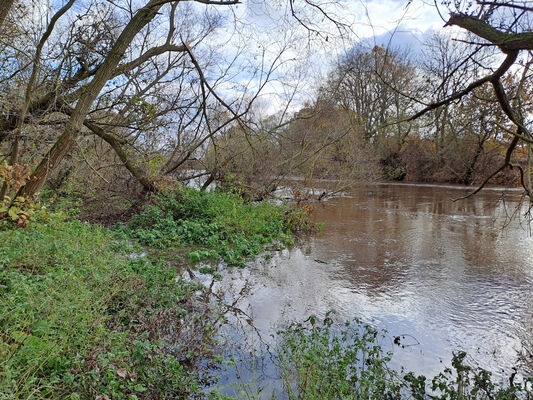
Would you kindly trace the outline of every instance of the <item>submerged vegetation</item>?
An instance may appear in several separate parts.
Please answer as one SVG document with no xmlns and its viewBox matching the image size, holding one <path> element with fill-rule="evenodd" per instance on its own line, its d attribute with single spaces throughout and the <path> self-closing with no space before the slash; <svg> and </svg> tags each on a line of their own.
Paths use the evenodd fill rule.
<svg viewBox="0 0 533 400">
<path fill-rule="evenodd" d="M 490 372 L 480 368 L 468 366 L 465 359 L 467 353 L 461 352 L 454 354 L 451 365 L 433 378 L 393 369 L 389 365 L 393 352 L 384 350 L 387 334 L 359 320 L 348 321 L 343 324 L 335 323 L 331 317 L 331 313 L 327 313 L 324 319 L 320 320 L 315 316 L 309 317 L 306 321 L 293 323 L 278 333 L 280 345 L 272 355 L 281 384 L 279 388 L 271 394 L 271 398 L 279 398 L 293 400 L 311 400 L 334 399 L 352 400 L 361 399 L 369 400 L 396 399 L 433 400 L 508 400 L 531 399 L 533 395 L 533 377 L 519 379 L 514 372 L 506 382 L 496 381 Z M 242 382 L 235 386 L 235 396 L 240 399 L 268 398 L 259 394 L 264 390 L 253 383 Z"/>
</svg>

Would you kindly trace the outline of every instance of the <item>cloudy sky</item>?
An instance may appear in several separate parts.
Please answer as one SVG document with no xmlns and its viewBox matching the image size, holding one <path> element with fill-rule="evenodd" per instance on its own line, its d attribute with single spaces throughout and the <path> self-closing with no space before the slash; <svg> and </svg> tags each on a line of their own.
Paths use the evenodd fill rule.
<svg viewBox="0 0 533 400">
<path fill-rule="evenodd" d="M 278 65 L 270 77 L 271 81 L 264 89 L 258 101 L 265 115 L 281 111 L 288 99 L 292 100 L 291 110 L 295 110 L 312 97 L 313 91 L 338 57 L 358 43 L 371 47 L 375 44 L 410 49 L 414 57 L 420 55 L 423 41 L 435 31 L 441 30 L 444 24 L 433 3 L 429 4 L 426 0 L 369 0 L 317 1 L 328 16 L 301 1 L 296 1 L 294 10 L 300 24 L 293 15 L 287 0 L 243 0 L 242 4 L 234 7 L 229 21 L 221 30 L 214 41 L 210 40 L 210 45 L 216 48 L 222 56 L 229 60 L 239 52 L 250 60 L 263 63 L 263 69 L 273 64 Z M 257 87 L 262 80 L 256 76 L 252 77 L 252 62 L 249 69 L 241 66 L 239 72 L 231 82 L 219 82 L 218 90 L 227 97 L 235 96 L 237 86 Z M 342 24 L 341 32 L 328 17 Z"/>
</svg>

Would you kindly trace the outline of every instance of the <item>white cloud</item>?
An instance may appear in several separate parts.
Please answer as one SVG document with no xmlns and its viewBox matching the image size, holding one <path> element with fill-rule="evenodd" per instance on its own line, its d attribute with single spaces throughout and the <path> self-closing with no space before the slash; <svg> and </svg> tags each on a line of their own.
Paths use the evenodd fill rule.
<svg viewBox="0 0 533 400">
<path fill-rule="evenodd" d="M 296 0 L 294 11 L 303 23 L 322 34 L 311 32 L 293 17 L 287 0 L 245 0 L 242 4 L 232 7 L 230 11 L 223 11 L 228 21 L 200 46 L 216 51 L 220 62 L 212 64 L 210 71 L 213 77 L 222 71 L 227 63 L 239 53 L 239 61 L 234 64 L 230 75 L 232 81 L 219 86 L 227 97 L 242 95 L 242 85 L 249 85 L 252 92 L 260 85 L 259 73 L 255 78 L 252 73 L 253 68 L 263 68 L 275 62 L 277 67 L 272 77 L 273 81 L 265 88 L 261 98 L 262 108 L 271 112 L 283 109 L 287 91 L 296 85 L 301 93 L 294 98 L 293 111 L 300 107 L 309 98 L 317 81 L 326 74 L 338 57 L 361 40 L 375 40 L 377 44 L 384 45 L 391 33 L 396 30 L 396 40 L 420 48 L 425 34 L 441 29 L 443 22 L 434 6 L 426 3 L 422 0 L 405 1 L 391 0 L 350 0 L 322 3 L 322 9 L 330 17 L 344 24 L 348 28 L 340 33 L 335 25 L 317 9 Z"/>
</svg>

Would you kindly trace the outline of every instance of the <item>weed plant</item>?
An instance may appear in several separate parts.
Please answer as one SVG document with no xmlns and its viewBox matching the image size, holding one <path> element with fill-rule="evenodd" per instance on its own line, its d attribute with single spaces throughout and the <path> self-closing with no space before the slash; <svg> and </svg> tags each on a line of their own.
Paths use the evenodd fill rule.
<svg viewBox="0 0 533 400">
<path fill-rule="evenodd" d="M 336 329 L 328 313 L 323 321 L 319 321 L 313 316 L 303 323 L 293 323 L 286 329 L 278 332 L 282 343 L 278 352 L 278 370 L 284 384 L 286 399 L 362 399 L 375 400 L 400 398 L 401 381 L 395 372 L 388 368 L 391 354 L 383 352 L 380 342 L 384 335 L 377 330 L 368 325 L 355 321 Z"/>
<path fill-rule="evenodd" d="M 0 399 L 111 399 L 164 398 L 166 393 L 183 396 L 197 390 L 199 385 L 195 375 L 179 360 L 180 354 L 174 355 L 165 348 L 165 332 L 157 327 L 165 317 L 181 318 L 187 313 L 186 301 L 202 287 L 176 279 L 177 272 L 162 261 L 157 262 L 128 258 L 126 254 L 133 251 L 126 242 L 119 241 L 106 229 L 77 221 L 65 221 L 63 216 L 55 214 L 47 223 L 34 222 L 24 229 L 13 229 L 0 232 Z"/>
<path fill-rule="evenodd" d="M 271 394 L 271 398 L 295 400 L 321 400 L 325 399 L 360 400 L 527 400 L 533 399 L 533 378 L 515 378 L 515 373 L 510 376 L 507 384 L 502 381 L 495 383 L 490 372 L 483 369 L 469 366 L 465 361 L 466 353 L 460 352 L 454 354 L 450 368 L 445 368 L 443 372 L 432 378 L 393 370 L 388 366 L 393 352 L 384 352 L 382 345 L 386 333 L 356 319 L 343 324 L 334 323 L 329 312 L 322 321 L 313 316 L 302 322 L 292 323 L 285 329 L 278 332 L 278 347 L 272 353 L 271 357 L 276 366 L 282 386 Z M 213 398 L 220 399 L 253 399 L 266 398 L 259 383 L 245 381 L 234 384 L 234 397 L 214 391 Z"/>
<path fill-rule="evenodd" d="M 219 191 L 203 192 L 189 188 L 181 188 L 156 195 L 150 204 L 126 226 L 119 226 L 118 230 L 127 236 L 134 238 L 144 245 L 162 249 L 189 248 L 188 254 L 192 262 L 208 259 L 221 259 L 229 265 L 244 266 L 247 259 L 257 256 L 268 243 L 277 242 L 283 245 L 293 244 L 293 234 L 299 231 L 312 230 L 313 226 L 309 219 L 309 210 L 293 209 L 267 202 L 253 203 L 246 201 L 238 195 Z"/>
</svg>

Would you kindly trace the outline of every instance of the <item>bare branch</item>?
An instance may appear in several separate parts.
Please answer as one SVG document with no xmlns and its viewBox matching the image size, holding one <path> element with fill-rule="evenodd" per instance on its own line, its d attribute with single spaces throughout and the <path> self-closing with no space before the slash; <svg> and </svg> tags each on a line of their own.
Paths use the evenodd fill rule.
<svg viewBox="0 0 533 400">
<path fill-rule="evenodd" d="M 528 32 L 509 34 L 500 31 L 481 19 L 471 16 L 463 14 L 452 13 L 448 21 L 444 26 L 458 26 L 484 39 L 497 46 L 505 53 L 509 54 L 521 50 L 533 50 L 533 32 Z"/>
<path fill-rule="evenodd" d="M 518 55 L 518 51 L 509 53 L 506 58 L 497 70 L 492 74 L 486 76 L 473 82 L 464 89 L 438 102 L 431 104 L 412 116 L 406 119 L 405 121 L 412 121 L 422 116 L 428 112 L 443 106 L 461 98 L 468 94 L 478 87 L 479 87 L 488 82 L 501 78 L 509 69 L 514 63 Z"/>
</svg>

